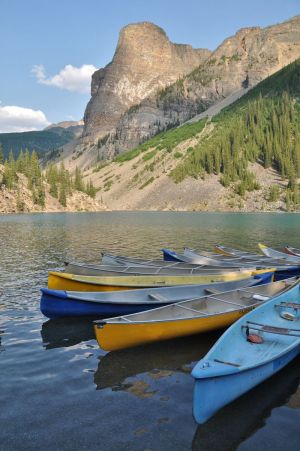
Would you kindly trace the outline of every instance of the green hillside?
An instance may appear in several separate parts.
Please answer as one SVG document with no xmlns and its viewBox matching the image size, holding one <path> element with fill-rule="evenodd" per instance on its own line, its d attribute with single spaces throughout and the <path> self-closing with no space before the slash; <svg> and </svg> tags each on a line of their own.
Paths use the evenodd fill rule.
<svg viewBox="0 0 300 451">
<path fill-rule="evenodd" d="M 232 183 L 236 183 L 236 192 L 241 195 L 258 187 L 254 176 L 247 168 L 249 162 L 258 162 L 266 168 L 273 167 L 281 176 L 289 181 L 289 189 L 287 193 L 288 202 L 294 204 L 300 203 L 299 190 L 297 180 L 300 176 L 300 60 L 297 60 L 277 73 L 263 81 L 242 98 L 213 118 L 215 125 L 213 132 L 206 140 L 199 143 L 182 163 L 177 166 L 171 175 L 176 182 L 180 182 L 187 176 L 202 177 L 207 173 L 222 174 L 220 181 L 225 187 Z"/>
<path fill-rule="evenodd" d="M 8 156 L 10 150 L 11 148 L 16 159 L 17 158 L 21 149 L 28 149 L 30 152 L 34 150 L 40 155 L 64 145 L 73 140 L 75 136 L 73 131 L 59 127 L 58 127 L 47 130 L 16 133 L 0 133 L 0 143 L 2 146 L 5 160 Z"/>
</svg>

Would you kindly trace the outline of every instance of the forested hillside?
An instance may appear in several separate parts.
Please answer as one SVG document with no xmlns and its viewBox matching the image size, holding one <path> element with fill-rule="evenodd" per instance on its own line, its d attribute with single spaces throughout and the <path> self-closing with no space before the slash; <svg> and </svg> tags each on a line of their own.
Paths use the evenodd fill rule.
<svg viewBox="0 0 300 451">
<path fill-rule="evenodd" d="M 248 162 L 258 162 L 266 168 L 272 167 L 277 170 L 280 175 L 288 180 L 287 199 L 289 203 L 296 204 L 300 202 L 298 185 L 297 180 L 300 176 L 300 60 L 299 59 L 276 74 L 263 81 L 241 99 L 214 118 L 215 126 L 213 132 L 204 140 L 194 147 L 185 160 L 172 171 L 172 176 L 176 182 L 182 181 L 186 176 L 203 177 L 206 173 L 222 174 L 221 183 L 225 186 L 235 182 L 237 194 L 243 195 L 245 191 L 257 189 L 258 185 L 254 176 L 248 169 Z"/>
<path fill-rule="evenodd" d="M 14 211 L 31 211 L 36 208 L 42 210 L 47 208 L 47 200 L 52 198 L 57 208 L 67 208 L 68 202 L 75 193 L 82 193 L 80 200 L 82 205 L 88 196 L 94 200 L 96 191 L 91 181 L 84 182 L 82 174 L 79 168 L 77 168 L 73 177 L 63 164 L 58 167 L 50 164 L 45 172 L 42 172 L 37 153 L 33 151 L 31 154 L 28 150 L 25 152 L 21 151 L 17 159 L 15 159 L 12 150 L 2 166 L 3 154 L 0 144 L 0 188 L 2 191 L 0 198 L 0 213 L 4 203 L 9 212 L 12 206 L 9 200 L 12 193 L 14 200 Z M 94 204 L 90 201 L 86 202 L 88 208 Z M 4 202 L 6 197 L 9 202 Z"/>
<path fill-rule="evenodd" d="M 70 127 L 67 129 L 60 127 L 54 127 L 48 130 L 14 133 L 0 133 L 0 145 L 1 143 L 4 154 L 4 158 L 8 157 L 9 151 L 12 150 L 15 158 L 17 158 L 22 148 L 24 152 L 27 148 L 31 153 L 34 149 L 41 157 L 47 152 L 55 150 L 73 140 L 77 135 L 77 131 L 76 127 Z"/>
</svg>

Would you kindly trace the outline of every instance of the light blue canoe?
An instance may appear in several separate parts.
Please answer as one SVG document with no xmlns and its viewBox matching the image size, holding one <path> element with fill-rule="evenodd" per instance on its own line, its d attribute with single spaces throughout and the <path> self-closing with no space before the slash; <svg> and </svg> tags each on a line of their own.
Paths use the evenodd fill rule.
<svg viewBox="0 0 300 451">
<path fill-rule="evenodd" d="M 299 279 L 293 283 L 287 281 L 287 290 L 245 315 L 231 326 L 220 338 L 204 358 L 199 361 L 192 371 L 192 375 L 195 379 L 193 410 L 194 417 L 198 424 L 202 424 L 214 415 L 217 411 L 277 372 L 286 365 L 300 353 L 300 288 Z M 255 343 L 248 341 L 250 337 L 256 339 L 260 337 L 263 343 Z"/>
</svg>

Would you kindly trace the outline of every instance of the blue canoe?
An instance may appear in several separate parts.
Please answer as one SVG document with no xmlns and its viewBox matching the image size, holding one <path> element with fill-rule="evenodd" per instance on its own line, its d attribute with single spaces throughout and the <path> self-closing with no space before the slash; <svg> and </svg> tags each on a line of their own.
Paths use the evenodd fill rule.
<svg viewBox="0 0 300 451">
<path fill-rule="evenodd" d="M 241 266 L 246 268 L 248 265 L 255 266 L 259 268 L 272 266 L 272 267 L 276 268 L 274 279 L 275 281 L 279 281 L 287 278 L 300 276 L 300 265 L 288 265 L 280 264 L 280 265 L 271 259 L 270 259 L 269 263 L 266 261 L 260 262 L 251 260 L 247 263 L 244 261 L 239 264 L 238 260 L 232 262 L 232 266 L 227 262 L 225 267 L 232 267 L 232 268 Z M 172 261 L 190 263 L 195 263 L 187 256 L 168 249 L 162 249 L 164 261 Z M 222 267 L 222 261 L 220 261 L 220 267 Z"/>
<path fill-rule="evenodd" d="M 198 423 L 202 424 L 223 407 L 277 372 L 286 365 L 300 353 L 300 280 L 291 279 L 287 282 L 287 290 L 245 315 L 231 326 L 220 338 L 204 358 L 199 361 L 192 371 L 192 375 L 195 379 L 193 410 L 194 417 Z"/>
<path fill-rule="evenodd" d="M 269 272 L 252 277 L 236 281 L 226 282 L 219 282 L 208 284 L 141 289 L 121 291 L 103 292 L 77 292 L 58 290 L 53 290 L 45 288 L 41 289 L 42 295 L 41 297 L 40 308 L 43 314 L 49 318 L 84 316 L 90 316 L 94 315 L 98 316 L 107 317 L 117 316 L 130 314 L 168 305 L 172 303 L 188 299 L 201 297 L 208 293 L 213 291 L 217 292 L 228 291 L 240 288 L 272 282 L 273 272 Z"/>
</svg>

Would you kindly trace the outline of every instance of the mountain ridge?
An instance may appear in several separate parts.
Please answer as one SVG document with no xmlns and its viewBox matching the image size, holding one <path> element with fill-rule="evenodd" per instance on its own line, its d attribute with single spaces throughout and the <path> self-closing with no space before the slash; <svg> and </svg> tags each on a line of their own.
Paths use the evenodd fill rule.
<svg viewBox="0 0 300 451">
<path fill-rule="evenodd" d="M 31 152 L 36 151 L 42 159 L 48 151 L 56 151 L 64 145 L 80 137 L 83 129 L 83 121 L 65 121 L 50 125 L 43 130 L 37 131 L 6 133 L 0 133 L 0 143 L 3 149 L 4 159 L 8 158 L 9 151 L 12 149 L 15 158 L 17 158 L 21 149 L 27 149 Z"/>
<path fill-rule="evenodd" d="M 84 117 L 85 125 L 83 137 L 75 142 L 65 147 L 64 157 L 66 164 L 77 165 L 83 168 L 87 168 L 96 164 L 100 161 L 112 159 L 117 155 L 134 147 L 165 129 L 173 127 L 190 119 L 225 98 L 244 88 L 252 87 L 260 81 L 288 64 L 300 56 L 300 15 L 279 24 L 269 26 L 265 28 L 255 27 L 243 28 L 237 31 L 235 35 L 227 38 L 212 52 L 206 53 L 206 58 L 191 71 L 163 87 L 156 86 L 154 90 L 140 101 L 134 102 L 127 109 L 123 107 L 114 118 L 114 123 L 110 122 L 110 116 L 109 109 L 116 110 L 118 103 L 110 102 L 110 94 L 107 90 L 101 100 L 109 110 L 105 113 L 104 130 L 101 124 L 101 116 L 94 115 L 89 103 Z M 99 85 L 94 81 L 92 85 L 92 102 L 97 110 L 97 99 L 102 94 L 98 91 Z M 104 69 L 100 69 L 93 76 L 95 81 L 98 76 L 100 85 L 105 79 Z M 112 62 L 105 66 L 112 70 Z M 116 75 L 115 79 L 116 85 L 120 81 Z M 105 128 L 108 123 L 109 127 Z"/>
</svg>

